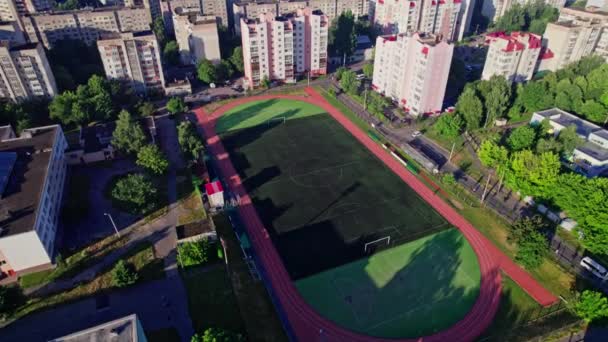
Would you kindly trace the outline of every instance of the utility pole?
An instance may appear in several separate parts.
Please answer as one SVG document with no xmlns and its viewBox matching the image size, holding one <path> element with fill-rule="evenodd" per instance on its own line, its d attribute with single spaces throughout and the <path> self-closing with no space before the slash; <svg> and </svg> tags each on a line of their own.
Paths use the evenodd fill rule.
<svg viewBox="0 0 608 342">
<path fill-rule="evenodd" d="M 488 185 L 489 187 L 490 178 L 491 180 L 491 175 L 488 175 L 487 181 L 485 186 L 484 191 L 481 198 L 481 203 L 483 204 L 484 201 L 486 196 Z"/>
<path fill-rule="evenodd" d="M 117 236 L 120 238 L 121 236 L 114 221 L 112 217 L 109 213 L 104 213 L 104 215 L 108 217 L 110 220 L 115 231 Z"/>
<path fill-rule="evenodd" d="M 310 73 L 311 73 L 309 69 L 308 71 L 308 87 L 310 87 Z"/>
<path fill-rule="evenodd" d="M 364 109 L 367 110 L 367 99 L 368 85 L 369 84 L 365 83 L 364 92 Z"/>
<path fill-rule="evenodd" d="M 451 149 L 448 160 L 448 162 L 450 162 L 453 155 L 453 152 L 455 148 L 455 142 L 454 142 Z"/>
<path fill-rule="evenodd" d="M 344 53 L 343 56 L 343 68 L 345 66 L 346 60 L 346 53 Z"/>
</svg>

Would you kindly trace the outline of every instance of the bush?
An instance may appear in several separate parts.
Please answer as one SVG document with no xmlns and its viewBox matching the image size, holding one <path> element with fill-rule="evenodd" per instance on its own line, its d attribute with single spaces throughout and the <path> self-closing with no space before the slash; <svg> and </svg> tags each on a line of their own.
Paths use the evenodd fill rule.
<svg viewBox="0 0 608 342">
<path fill-rule="evenodd" d="M 182 268 L 198 265 L 205 263 L 209 260 L 210 243 L 206 237 L 197 241 L 191 242 L 186 242 L 178 245 L 178 254 L 177 258 L 179 263 Z"/>
<path fill-rule="evenodd" d="M 601 293 L 593 291 L 585 290 L 574 305 L 573 310 L 577 316 L 584 320 L 588 323 L 598 320 L 603 319 L 608 317 L 608 299 Z"/>
<path fill-rule="evenodd" d="M 169 167 L 169 163 L 167 159 L 164 154 L 157 145 L 150 144 L 141 148 L 137 154 L 137 158 L 136 163 L 140 166 L 155 174 L 160 175 L 165 173 Z"/>
<path fill-rule="evenodd" d="M 120 209 L 133 214 L 144 214 L 152 210 L 156 207 L 157 195 L 157 190 L 152 182 L 148 178 L 141 174 L 130 174 L 125 177 L 119 179 L 111 190 L 111 198 L 114 204 Z"/>
<path fill-rule="evenodd" d="M 442 179 L 442 182 L 448 185 L 454 185 L 456 184 L 456 180 L 453 174 L 449 173 L 444 175 L 443 174 L 441 181 Z"/>
<path fill-rule="evenodd" d="M 188 110 L 188 108 L 184 102 L 184 100 L 178 97 L 172 97 L 167 103 L 166 107 L 168 111 L 172 114 L 177 114 L 182 113 Z"/>
<path fill-rule="evenodd" d="M 23 295 L 20 288 L 16 286 L 0 286 L 0 316 L 5 316 L 11 314 L 16 308 L 20 306 L 24 299 Z"/>
<path fill-rule="evenodd" d="M 134 284 L 138 279 L 138 275 L 133 266 L 127 263 L 123 260 L 120 260 L 114 267 L 112 271 L 112 285 L 120 288 L 128 286 Z"/>
<path fill-rule="evenodd" d="M 224 258 L 224 251 L 222 246 L 219 242 L 217 245 L 217 256 L 219 260 L 223 260 Z"/>
<path fill-rule="evenodd" d="M 203 334 L 196 334 L 191 338 L 191 342 L 236 342 L 245 341 L 245 338 L 240 334 L 235 333 L 230 331 L 219 328 L 207 328 Z"/>
</svg>

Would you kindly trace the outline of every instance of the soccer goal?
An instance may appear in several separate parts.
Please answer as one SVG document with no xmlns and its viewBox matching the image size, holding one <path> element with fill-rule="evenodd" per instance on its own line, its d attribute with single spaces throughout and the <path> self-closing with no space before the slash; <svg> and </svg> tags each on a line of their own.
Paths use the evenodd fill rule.
<svg viewBox="0 0 608 342">
<path fill-rule="evenodd" d="M 375 240 L 370 242 L 365 243 L 364 248 L 364 253 L 368 253 L 373 250 L 374 247 L 378 247 L 386 245 L 386 246 L 390 245 L 391 238 L 390 235 Z"/>
<path fill-rule="evenodd" d="M 267 125 L 270 126 L 270 125 L 283 124 L 286 122 L 286 118 L 284 117 L 274 117 L 276 118 L 272 118 L 268 120 L 267 121 Z"/>
</svg>

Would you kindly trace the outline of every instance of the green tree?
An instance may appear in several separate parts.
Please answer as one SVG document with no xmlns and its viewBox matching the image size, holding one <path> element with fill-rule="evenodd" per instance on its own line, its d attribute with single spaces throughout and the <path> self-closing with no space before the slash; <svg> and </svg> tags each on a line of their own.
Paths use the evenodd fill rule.
<svg viewBox="0 0 608 342">
<path fill-rule="evenodd" d="M 581 89 L 576 85 L 571 83 L 570 79 L 565 79 L 558 82 L 556 89 L 555 105 L 561 109 L 568 111 L 577 111 L 583 103 L 583 95 Z"/>
<path fill-rule="evenodd" d="M 244 71 L 243 51 L 241 46 L 236 46 L 238 47 L 235 47 L 230 58 L 230 61 L 236 70 L 237 72 L 242 74 Z"/>
<path fill-rule="evenodd" d="M 362 69 L 365 76 L 370 79 L 373 77 L 373 73 L 374 67 L 373 63 L 367 63 L 365 64 L 364 64 Z"/>
<path fill-rule="evenodd" d="M 578 134 L 576 130 L 576 125 L 571 125 L 561 130 L 558 135 L 557 139 L 563 147 L 563 152 L 567 155 L 571 155 L 574 149 L 584 143 L 584 141 Z"/>
<path fill-rule="evenodd" d="M 349 70 L 343 72 L 340 79 L 340 85 L 343 90 L 347 93 L 352 95 L 356 95 L 358 93 L 358 89 L 360 85 L 360 81 L 358 80 L 357 80 L 355 72 Z"/>
<path fill-rule="evenodd" d="M 152 29 L 156 36 L 158 42 L 162 49 L 165 45 L 167 40 L 167 35 L 165 29 L 164 22 L 162 16 L 158 16 L 154 21 L 152 27 Z"/>
<path fill-rule="evenodd" d="M 608 317 L 608 300 L 602 293 L 589 290 L 583 291 L 578 300 L 574 305 L 573 309 L 577 316 L 589 323 L 598 320 L 604 319 Z"/>
<path fill-rule="evenodd" d="M 495 75 L 490 78 L 487 82 L 490 88 L 490 90 L 484 98 L 484 100 L 486 111 L 484 127 L 492 126 L 494 122 L 497 118 L 503 117 L 507 110 L 511 94 L 511 89 L 510 85 L 504 77 Z"/>
<path fill-rule="evenodd" d="M 482 102 L 476 94 L 474 89 L 467 87 L 461 95 L 460 95 L 456 104 L 456 112 L 461 115 L 465 122 L 467 130 L 472 130 L 480 127 L 482 117 L 483 107 Z"/>
<path fill-rule="evenodd" d="M 383 96 L 376 92 L 371 92 L 369 95 L 369 99 L 367 107 L 367 110 L 378 118 L 383 121 L 387 120 L 384 114 L 384 110 L 389 106 L 390 102 L 387 98 Z"/>
<path fill-rule="evenodd" d="M 196 334 L 192 337 L 191 342 L 242 342 L 246 340 L 242 335 L 238 334 L 219 328 L 207 328 L 202 335 Z"/>
<path fill-rule="evenodd" d="M 517 251 L 514 259 L 528 269 L 534 269 L 541 265 L 545 256 L 549 246 L 548 241 L 541 232 L 547 228 L 540 216 L 536 215 L 533 217 L 526 217 L 517 221 L 512 227 L 508 237 L 510 241 L 514 241 L 518 246 Z"/>
<path fill-rule="evenodd" d="M 0 316 L 5 316 L 11 314 L 16 309 L 23 303 L 24 297 L 21 290 L 18 286 L 0 286 Z"/>
<path fill-rule="evenodd" d="M 269 79 L 268 76 L 265 75 L 260 82 L 260 86 L 266 89 L 269 89 L 271 84 Z"/>
<path fill-rule="evenodd" d="M 538 155 L 529 150 L 523 150 L 512 153 L 510 159 L 509 169 L 506 175 L 506 180 L 510 187 L 520 191 L 525 195 L 536 195 L 545 197 L 553 192 L 561 166 L 558 155 L 550 152 L 543 153 Z"/>
<path fill-rule="evenodd" d="M 172 114 L 177 114 L 182 113 L 188 110 L 188 108 L 185 103 L 183 99 L 179 97 L 173 97 L 168 101 L 166 106 L 168 111 Z"/>
<path fill-rule="evenodd" d="M 210 254 L 211 250 L 209 241 L 204 238 L 196 241 L 182 243 L 178 245 L 177 252 L 177 260 L 180 266 L 183 268 L 194 266 L 206 263 L 209 259 Z"/>
<path fill-rule="evenodd" d="M 152 103 L 148 101 L 142 101 L 137 107 L 138 113 L 139 113 L 141 117 L 146 117 L 151 116 L 155 113 L 156 109 L 153 103 Z"/>
<path fill-rule="evenodd" d="M 203 59 L 198 63 L 197 68 L 197 73 L 198 79 L 205 83 L 209 84 L 217 82 L 217 74 L 215 65 L 211 61 L 207 59 Z"/>
<path fill-rule="evenodd" d="M 329 30 L 329 44 L 333 49 L 338 57 L 346 56 L 348 58 L 354 53 L 356 45 L 355 20 L 352 12 L 348 10 L 333 20 Z"/>
<path fill-rule="evenodd" d="M 222 60 L 216 67 L 216 73 L 218 81 L 222 81 L 229 80 L 232 76 L 234 73 L 234 69 L 231 63 L 226 60 Z"/>
<path fill-rule="evenodd" d="M 177 126 L 178 132 L 178 141 L 184 154 L 190 159 L 194 159 L 198 158 L 199 154 L 204 150 L 204 147 L 201 139 L 192 123 L 189 121 L 183 121 Z"/>
<path fill-rule="evenodd" d="M 135 214 L 144 214 L 151 210 L 156 206 L 157 194 L 157 190 L 153 183 L 146 177 L 142 174 L 130 174 L 125 177 L 119 179 L 116 183 L 111 191 L 111 198 L 118 207 L 128 212 Z"/>
<path fill-rule="evenodd" d="M 166 43 L 163 49 L 163 59 L 170 65 L 174 65 L 172 66 L 178 65 L 180 60 L 179 49 L 177 42 L 175 40 L 171 40 Z"/>
<path fill-rule="evenodd" d="M 134 120 L 129 112 L 123 109 L 119 114 L 115 129 L 113 133 L 112 141 L 112 145 L 119 150 L 128 153 L 136 153 L 146 144 L 146 137 L 138 121 Z"/>
<path fill-rule="evenodd" d="M 593 100 L 589 100 L 584 102 L 579 111 L 586 119 L 592 122 L 600 124 L 605 124 L 607 117 L 607 112 L 605 107 L 601 104 Z"/>
<path fill-rule="evenodd" d="M 459 114 L 447 113 L 440 116 L 438 120 L 433 124 L 432 129 L 442 136 L 450 138 L 454 138 L 459 135 L 464 126 L 464 122 Z"/>
<path fill-rule="evenodd" d="M 521 92 L 518 95 L 518 100 L 527 112 L 532 112 L 546 109 L 552 107 L 554 104 L 554 99 L 552 93 L 549 89 L 548 83 L 544 81 L 532 81 L 524 85 Z"/>
<path fill-rule="evenodd" d="M 138 281 L 138 275 L 133 266 L 129 264 L 123 260 L 117 262 L 112 270 L 112 285 L 116 287 L 120 288 L 132 285 Z"/>
<path fill-rule="evenodd" d="M 157 145 L 150 144 L 141 148 L 137 154 L 137 165 L 141 166 L 155 174 L 164 174 L 167 170 L 169 166 L 169 162 L 164 154 Z"/>
<path fill-rule="evenodd" d="M 561 143 L 555 138 L 554 137 L 550 137 L 548 138 L 543 138 L 539 139 L 536 145 L 536 153 L 552 152 L 556 154 L 560 154 L 562 151 L 563 147 Z"/>
<path fill-rule="evenodd" d="M 90 122 L 91 119 L 88 112 L 80 111 L 76 106 L 78 102 L 78 98 L 74 92 L 66 91 L 54 97 L 49 106 L 49 114 L 51 119 L 58 120 L 64 125 L 70 125 L 74 124 L 83 125 Z"/>
<path fill-rule="evenodd" d="M 339 67 L 338 67 L 335 73 L 336 79 L 336 80 L 340 81 L 343 74 L 345 72 L 349 70 L 348 68 L 341 66 Z"/>
<path fill-rule="evenodd" d="M 500 146 L 490 140 L 485 140 L 481 145 L 477 153 L 480 160 L 484 166 L 492 168 L 498 168 L 506 165 L 508 161 L 508 151 L 502 146 Z"/>
<path fill-rule="evenodd" d="M 507 139 L 507 143 L 511 151 L 517 151 L 532 147 L 536 141 L 536 136 L 537 132 L 534 128 L 528 125 L 524 125 L 514 129 L 509 135 Z"/>
</svg>

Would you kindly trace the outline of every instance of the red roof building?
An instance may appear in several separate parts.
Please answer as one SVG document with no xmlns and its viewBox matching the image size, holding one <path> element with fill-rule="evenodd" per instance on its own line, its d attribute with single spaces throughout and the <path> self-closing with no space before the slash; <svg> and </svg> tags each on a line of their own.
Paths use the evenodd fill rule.
<svg viewBox="0 0 608 342">
<path fill-rule="evenodd" d="M 482 79 L 486 80 L 496 75 L 502 75 L 510 82 L 525 82 L 532 78 L 542 47 L 542 41 L 540 36 L 535 34 L 522 32 L 512 32 L 510 35 L 503 32 L 494 32 L 486 35 L 486 43 L 489 47 L 484 68 L 482 75 Z"/>
</svg>

